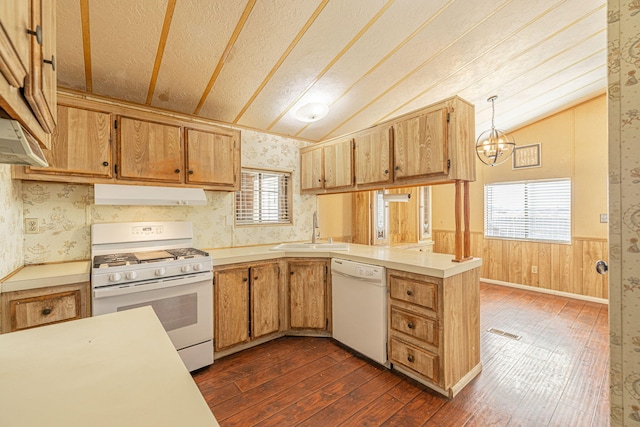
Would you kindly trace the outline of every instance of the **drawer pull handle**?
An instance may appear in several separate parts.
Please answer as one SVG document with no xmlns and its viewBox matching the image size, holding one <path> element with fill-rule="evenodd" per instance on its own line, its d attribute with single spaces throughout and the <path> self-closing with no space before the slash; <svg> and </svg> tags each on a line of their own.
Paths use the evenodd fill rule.
<svg viewBox="0 0 640 427">
<path fill-rule="evenodd" d="M 51 308 L 46 308 L 42 310 L 42 315 L 46 316 L 50 314 L 51 314 L 52 310 Z"/>
<path fill-rule="evenodd" d="M 406 292 L 408 296 L 413 296 L 414 294 L 415 293 L 411 290 L 407 290 Z"/>
<path fill-rule="evenodd" d="M 411 363 L 413 363 L 414 359 L 414 356 L 412 355 L 408 355 L 407 357 L 407 361 Z"/>
<path fill-rule="evenodd" d="M 101 164 L 106 167 L 107 166 L 109 166 L 109 162 L 105 161 Z"/>
<path fill-rule="evenodd" d="M 258 276 L 255 276 L 253 280 L 256 281 L 258 280 Z"/>
<path fill-rule="evenodd" d="M 247 282 L 248 280 L 249 279 L 245 277 L 241 280 L 244 282 Z"/>
<path fill-rule="evenodd" d="M 174 172 L 177 174 L 181 173 L 180 172 L 180 169 L 176 168 Z"/>
<path fill-rule="evenodd" d="M 410 329 L 414 329 L 415 325 L 411 322 L 410 321 L 407 325 L 408 328 Z"/>
</svg>

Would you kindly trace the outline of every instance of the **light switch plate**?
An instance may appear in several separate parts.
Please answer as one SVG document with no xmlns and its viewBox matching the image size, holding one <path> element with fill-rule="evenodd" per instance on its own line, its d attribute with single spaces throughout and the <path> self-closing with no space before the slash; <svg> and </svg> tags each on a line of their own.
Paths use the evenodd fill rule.
<svg viewBox="0 0 640 427">
<path fill-rule="evenodd" d="M 600 223 L 608 223 L 608 214 L 600 214 Z"/>
</svg>

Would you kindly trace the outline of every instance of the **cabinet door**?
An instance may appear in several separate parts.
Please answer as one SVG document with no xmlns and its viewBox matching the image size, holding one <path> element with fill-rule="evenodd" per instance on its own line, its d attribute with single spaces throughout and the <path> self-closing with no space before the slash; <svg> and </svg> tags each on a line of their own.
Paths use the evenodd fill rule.
<svg viewBox="0 0 640 427">
<path fill-rule="evenodd" d="M 322 149 L 321 148 L 301 153 L 301 190 L 308 190 L 323 189 L 323 182 Z"/>
<path fill-rule="evenodd" d="M 295 329 L 305 328 L 312 329 L 326 329 L 327 320 L 326 303 L 326 271 L 327 267 L 325 262 L 311 261 L 289 261 L 288 265 L 289 271 L 290 317 L 290 328 Z"/>
<path fill-rule="evenodd" d="M 120 116 L 118 122 L 118 153 L 119 179 L 176 183 L 181 183 L 183 179 L 183 156 L 180 127 L 167 125 Z"/>
<path fill-rule="evenodd" d="M 323 147 L 324 163 L 324 185 L 326 189 L 353 186 L 352 149 L 352 140 L 349 139 L 344 141 Z"/>
<path fill-rule="evenodd" d="M 30 45 L 29 41 L 30 37 L 25 31 L 31 28 L 29 12 L 29 2 L 21 0 L 5 0 L 0 2 L 0 71 L 9 84 L 17 88 L 23 88 L 29 65 L 29 49 Z"/>
<path fill-rule="evenodd" d="M 391 158 L 390 127 L 382 127 L 358 134 L 354 137 L 355 145 L 355 168 L 356 184 L 386 183 L 392 181 L 391 166 Z"/>
<path fill-rule="evenodd" d="M 447 109 L 441 109 L 402 121 L 394 125 L 395 134 L 394 139 L 394 179 L 402 179 L 413 178 L 436 174 L 444 174 L 448 173 L 447 162 Z"/>
<path fill-rule="evenodd" d="M 249 268 L 236 268 L 214 272 L 214 314 L 215 318 L 214 325 L 215 351 L 220 350 L 249 341 L 249 303 L 248 299 L 249 293 L 248 283 Z"/>
<path fill-rule="evenodd" d="M 389 242 L 391 245 L 408 244 L 417 244 L 419 240 L 419 194 L 416 187 L 407 187 L 399 189 L 393 189 L 387 190 L 388 194 L 410 194 L 409 202 L 404 203 L 388 203 L 388 232 Z"/>
<path fill-rule="evenodd" d="M 53 136 L 52 149 L 44 152 L 50 167 L 46 168 L 29 167 L 27 171 L 45 174 L 61 174 L 75 176 L 86 176 L 111 178 L 113 169 L 112 160 L 111 135 L 111 114 L 98 111 L 87 110 L 59 105 L 58 110 L 58 125 Z"/>
<path fill-rule="evenodd" d="M 57 84 L 56 77 L 56 15 L 55 0 L 31 0 L 31 28 L 35 29 L 40 25 L 42 33 L 41 44 L 36 37 L 31 37 L 31 57 L 29 73 L 25 82 L 25 96 L 38 120 L 46 132 L 53 133 L 56 125 Z"/>
<path fill-rule="evenodd" d="M 280 325 L 280 317 L 279 302 L 280 298 L 279 287 L 279 274 L 280 270 L 278 264 L 273 264 L 261 265 L 250 268 L 251 291 L 251 317 L 252 339 L 254 339 L 268 334 L 278 332 Z"/>
<path fill-rule="evenodd" d="M 187 156 L 187 169 L 186 182 L 196 184 L 221 186 L 235 189 L 237 181 L 236 160 L 236 136 L 232 134 L 216 133 L 190 129 L 185 129 L 185 140 Z"/>
<path fill-rule="evenodd" d="M 89 289 L 89 282 L 8 292 L 1 294 L 2 306 L 0 311 L 2 315 L 2 333 L 11 332 L 88 317 L 90 313 L 88 301 Z"/>
</svg>

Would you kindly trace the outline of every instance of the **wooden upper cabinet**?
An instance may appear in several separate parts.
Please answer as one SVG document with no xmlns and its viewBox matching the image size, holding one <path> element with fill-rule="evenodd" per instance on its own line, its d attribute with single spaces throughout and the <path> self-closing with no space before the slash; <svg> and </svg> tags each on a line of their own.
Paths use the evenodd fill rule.
<svg viewBox="0 0 640 427">
<path fill-rule="evenodd" d="M 125 180 L 148 181 L 174 183 L 182 183 L 184 174 L 183 166 L 184 162 L 180 127 L 168 125 L 121 116 L 118 116 L 118 178 Z"/>
<path fill-rule="evenodd" d="M 391 164 L 391 126 L 382 126 L 366 131 L 360 132 L 354 136 L 355 148 L 355 170 L 356 184 L 388 183 L 392 181 Z"/>
<path fill-rule="evenodd" d="M 251 327 L 252 331 L 251 335 L 252 339 L 258 338 L 267 334 L 278 332 L 280 328 L 280 304 L 279 279 L 280 269 L 278 263 L 272 263 L 250 267 L 251 295 L 250 299 L 251 303 Z"/>
<path fill-rule="evenodd" d="M 37 36 L 31 37 L 31 52 L 30 70 L 26 80 L 24 94 L 37 118 L 45 131 L 52 134 L 55 129 L 56 122 L 57 87 L 56 74 L 56 60 L 55 56 L 56 50 L 56 15 L 55 0 L 31 0 L 31 29 L 41 28 L 41 37 L 39 41 Z"/>
<path fill-rule="evenodd" d="M 236 166 L 238 158 L 236 146 L 240 142 L 236 132 L 221 133 L 210 132 L 192 129 L 185 129 L 186 169 L 187 169 L 186 182 L 191 184 L 216 185 L 233 189 L 238 189 L 238 183 Z"/>
<path fill-rule="evenodd" d="M 29 1 L 19 0 L 4 0 L 0 2 L 0 71 L 10 85 L 16 88 L 23 88 L 29 67 L 30 36 L 25 32 L 31 28 L 30 6 Z"/>
<path fill-rule="evenodd" d="M 49 164 L 49 168 L 29 167 L 27 171 L 45 174 L 61 174 L 75 176 L 83 176 L 111 178 L 113 169 L 111 137 L 112 121 L 111 114 L 99 111 L 95 111 L 59 105 L 58 110 L 58 125 L 53 136 L 52 149 L 44 152 Z"/>
<path fill-rule="evenodd" d="M 415 116 L 399 122 L 394 125 L 394 174 L 396 180 L 439 174 L 444 174 L 448 173 L 447 160 L 447 109 L 438 110 Z"/>
<path fill-rule="evenodd" d="M 353 159 L 352 155 L 353 151 L 353 143 L 351 138 L 343 141 L 328 145 L 323 147 L 324 165 L 324 188 L 328 189 L 346 187 L 353 185 Z"/>
<path fill-rule="evenodd" d="M 323 154 L 322 147 L 319 148 L 300 153 L 301 161 L 301 190 L 311 190 L 322 189 L 324 185 L 323 166 Z"/>
<path fill-rule="evenodd" d="M 290 319 L 290 327 L 293 329 L 326 329 L 327 323 L 327 263 L 322 261 L 290 260 L 288 263 L 289 275 Z"/>
</svg>

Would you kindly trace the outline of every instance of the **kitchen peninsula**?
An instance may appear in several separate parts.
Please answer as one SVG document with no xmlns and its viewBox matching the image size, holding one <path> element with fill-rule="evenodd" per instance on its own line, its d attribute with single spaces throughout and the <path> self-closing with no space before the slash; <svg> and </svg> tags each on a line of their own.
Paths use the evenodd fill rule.
<svg viewBox="0 0 640 427">
<path fill-rule="evenodd" d="M 178 426 L 217 426 L 218 424 L 159 321 L 149 306 L 138 309 L 0 335 L 0 425 L 7 426 L 27 425 L 102 426 Z"/>
<path fill-rule="evenodd" d="M 287 251 L 273 250 L 273 245 L 242 247 L 209 250 L 214 265 L 214 298 L 216 357 L 224 356 L 284 335 L 306 335 L 331 336 L 331 277 L 328 266 L 332 257 L 385 267 L 389 295 L 387 307 L 389 361 L 393 369 L 421 382 L 443 395 L 453 397 L 481 371 L 480 352 L 480 318 L 479 273 L 482 260 L 477 258 L 462 262 L 453 262 L 453 255 L 438 254 L 354 244 L 348 244 L 348 250 L 302 249 Z M 264 290 L 255 293 L 252 287 L 253 278 L 264 278 L 265 272 L 270 270 L 275 283 L 268 293 L 270 301 L 279 301 L 279 311 L 265 316 L 264 310 L 253 308 L 263 306 Z M 255 333 L 256 325 L 272 324 L 271 330 Z M 233 330 L 225 329 L 225 324 L 237 325 Z M 320 305 L 322 312 L 309 313 Z M 310 306 L 306 305 L 309 300 L 317 302 Z"/>
</svg>

